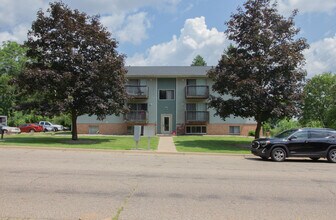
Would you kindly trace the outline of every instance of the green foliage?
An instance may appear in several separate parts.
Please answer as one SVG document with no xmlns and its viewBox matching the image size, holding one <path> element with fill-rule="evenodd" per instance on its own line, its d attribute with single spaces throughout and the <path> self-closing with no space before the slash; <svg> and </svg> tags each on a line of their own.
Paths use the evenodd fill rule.
<svg viewBox="0 0 336 220">
<path fill-rule="evenodd" d="M 67 114 L 62 114 L 58 116 L 56 116 L 50 119 L 51 122 L 55 124 L 59 124 L 63 125 L 67 127 L 70 127 L 71 125 L 71 116 Z"/>
<path fill-rule="evenodd" d="M 28 59 L 26 56 L 27 48 L 15 42 L 9 41 L 5 42 L 4 41 L 0 49 L 0 75 L 5 74 L 7 74 L 11 76 L 18 75 L 22 70 L 25 64 Z"/>
<path fill-rule="evenodd" d="M 317 120 L 313 121 L 309 121 L 303 126 L 307 127 L 318 128 L 323 128 L 324 126 L 324 124 L 320 121 L 316 121 Z"/>
<path fill-rule="evenodd" d="M 207 64 L 202 56 L 198 55 L 194 58 L 194 59 L 191 65 L 192 66 L 207 66 Z"/>
<path fill-rule="evenodd" d="M 248 132 L 248 136 L 253 136 L 254 138 L 255 134 L 255 130 L 251 130 Z"/>
<path fill-rule="evenodd" d="M 302 92 L 306 73 L 303 69 L 305 59 L 303 53 L 308 46 L 305 39 L 296 37 L 300 29 L 295 27 L 294 21 L 295 11 L 291 17 L 287 18 L 278 13 L 276 5 L 272 4 L 272 0 L 249 0 L 244 4 L 244 8 L 239 8 L 237 13 L 232 15 L 230 20 L 226 23 L 228 28 L 226 32 L 228 39 L 236 43 L 227 48 L 217 66 L 208 72 L 208 75 L 214 82 L 212 89 L 221 96 L 212 96 L 210 99 L 210 106 L 216 110 L 216 114 L 224 119 L 232 115 L 246 118 L 253 117 L 257 122 L 256 137 L 259 137 L 259 132 L 263 123 L 272 118 L 280 119 L 286 117 L 291 117 L 299 113 L 299 105 L 302 99 Z M 223 98 L 228 96 L 233 98 Z"/>
<path fill-rule="evenodd" d="M 26 54 L 27 48 L 15 42 L 9 42 L 4 42 L 0 48 L 0 115 L 6 115 L 10 119 L 14 113 L 14 109 L 16 98 L 16 87 L 10 83 L 14 76 L 18 76 L 24 67 L 25 63 L 28 59 L 27 60 Z"/>
<path fill-rule="evenodd" d="M 299 122 L 299 121 L 292 119 L 282 119 L 276 124 L 275 128 L 271 130 L 271 135 L 274 135 L 286 130 L 297 128 L 300 128 L 301 126 Z"/>
<path fill-rule="evenodd" d="M 303 124 L 307 125 L 312 122 L 317 121 L 321 123 L 322 127 L 336 128 L 336 92 L 336 74 L 328 73 L 323 73 L 325 74 L 316 75 L 311 79 L 309 80 L 304 89 L 304 101 L 303 112 L 301 120 Z"/>
<path fill-rule="evenodd" d="M 38 11 L 37 18 L 33 23 L 26 44 L 28 48 L 27 56 L 32 60 L 16 79 L 16 83 L 21 90 L 21 95 L 33 97 L 20 104 L 21 109 L 32 109 L 39 115 L 52 116 L 63 114 L 71 115 L 72 125 L 72 140 L 78 139 L 76 123 L 78 116 L 85 114 L 95 115 L 102 120 L 106 115 L 123 113 L 126 108 L 127 95 L 125 90 L 126 76 L 126 70 L 124 66 L 124 56 L 116 52 L 117 42 L 112 38 L 110 33 L 101 24 L 98 16 L 91 17 L 77 10 L 72 10 L 62 2 L 50 3 L 50 7 L 45 14 L 42 9 Z"/>
</svg>

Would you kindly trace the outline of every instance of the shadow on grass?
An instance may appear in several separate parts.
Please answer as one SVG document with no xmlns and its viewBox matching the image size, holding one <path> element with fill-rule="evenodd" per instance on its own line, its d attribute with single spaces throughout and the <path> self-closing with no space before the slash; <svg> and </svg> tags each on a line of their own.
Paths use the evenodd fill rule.
<svg viewBox="0 0 336 220">
<path fill-rule="evenodd" d="M 241 141 L 223 140 L 176 140 L 175 143 L 176 147 L 189 148 L 199 148 L 211 151 L 238 151 L 236 152 L 242 151 L 246 151 L 250 149 L 250 142 Z"/>
<path fill-rule="evenodd" d="M 116 141 L 116 139 L 112 138 L 89 138 L 85 137 L 85 138 L 82 137 L 76 141 L 71 140 L 71 137 L 54 137 L 50 136 L 48 137 L 44 137 L 38 136 L 40 137 L 18 137 L 4 138 L 3 143 L 14 144 L 18 144 L 23 145 L 21 144 L 32 145 L 83 145 L 88 145 L 86 146 L 98 144 L 97 145 L 110 142 Z"/>
</svg>

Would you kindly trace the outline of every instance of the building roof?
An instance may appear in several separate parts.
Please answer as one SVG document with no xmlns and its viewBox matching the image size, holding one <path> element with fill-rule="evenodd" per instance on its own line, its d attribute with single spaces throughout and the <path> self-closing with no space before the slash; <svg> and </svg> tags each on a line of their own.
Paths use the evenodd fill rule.
<svg viewBox="0 0 336 220">
<path fill-rule="evenodd" d="M 130 77 L 153 77 L 157 78 L 166 77 L 205 77 L 207 73 L 207 71 L 211 69 L 213 67 L 209 66 L 129 66 L 125 68 L 128 70 L 127 76 Z"/>
</svg>

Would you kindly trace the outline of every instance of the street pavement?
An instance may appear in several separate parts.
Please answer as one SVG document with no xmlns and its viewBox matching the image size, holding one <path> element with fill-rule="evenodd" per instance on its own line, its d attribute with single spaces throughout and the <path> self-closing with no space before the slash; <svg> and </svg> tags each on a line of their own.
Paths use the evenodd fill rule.
<svg viewBox="0 0 336 220">
<path fill-rule="evenodd" d="M 336 164 L 330 164 L 324 160 L 313 162 L 307 159 L 291 159 L 281 163 L 263 161 L 253 156 L 229 156 L 209 155 L 128 153 L 104 151 L 27 149 L 0 148 L 0 219 L 118 219 L 122 220 L 205 219 L 336 219 Z"/>
</svg>

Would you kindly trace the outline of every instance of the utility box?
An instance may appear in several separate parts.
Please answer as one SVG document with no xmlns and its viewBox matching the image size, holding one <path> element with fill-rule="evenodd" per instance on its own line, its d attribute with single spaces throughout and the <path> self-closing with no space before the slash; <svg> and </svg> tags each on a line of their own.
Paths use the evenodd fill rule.
<svg viewBox="0 0 336 220">
<path fill-rule="evenodd" d="M 0 125 L 7 126 L 7 116 L 0 116 Z"/>
<path fill-rule="evenodd" d="M 135 125 L 134 128 L 134 139 L 135 141 L 139 141 L 140 140 L 141 132 L 141 126 Z"/>
<path fill-rule="evenodd" d="M 142 136 L 147 137 L 154 137 L 155 135 L 155 126 L 144 126 L 144 135 Z"/>
</svg>

